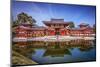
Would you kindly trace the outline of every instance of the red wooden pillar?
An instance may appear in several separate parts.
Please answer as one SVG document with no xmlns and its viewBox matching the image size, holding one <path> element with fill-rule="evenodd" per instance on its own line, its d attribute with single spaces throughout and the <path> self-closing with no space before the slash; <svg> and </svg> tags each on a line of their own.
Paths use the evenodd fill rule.
<svg viewBox="0 0 100 67">
<path fill-rule="evenodd" d="M 61 33 L 61 35 L 65 35 L 65 30 L 62 30 Z"/>
<path fill-rule="evenodd" d="M 50 33 L 50 35 L 55 35 L 55 31 L 51 30 Z"/>
</svg>

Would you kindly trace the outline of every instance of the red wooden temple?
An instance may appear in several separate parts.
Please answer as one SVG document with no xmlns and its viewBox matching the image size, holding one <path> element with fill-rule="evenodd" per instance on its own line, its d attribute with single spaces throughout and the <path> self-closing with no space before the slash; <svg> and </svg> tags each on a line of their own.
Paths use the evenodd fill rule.
<svg viewBox="0 0 100 67">
<path fill-rule="evenodd" d="M 68 28 L 68 27 L 70 23 L 71 22 L 65 22 L 64 19 L 51 19 L 51 21 L 44 21 L 42 22 L 46 25 L 44 26 L 34 26 L 28 23 L 23 23 L 19 25 L 15 28 L 15 33 L 16 33 L 15 37 L 26 37 L 24 38 L 32 37 L 36 37 L 51 36 L 59 35 L 64 36 L 94 36 L 92 35 L 96 33 L 94 32 L 92 27 L 91 27 L 87 24 L 83 23 L 79 25 L 79 28 Z"/>
</svg>

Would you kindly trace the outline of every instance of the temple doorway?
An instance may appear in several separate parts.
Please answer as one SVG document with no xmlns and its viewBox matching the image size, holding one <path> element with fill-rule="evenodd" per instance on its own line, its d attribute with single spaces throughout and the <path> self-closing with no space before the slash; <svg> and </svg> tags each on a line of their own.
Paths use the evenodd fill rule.
<svg viewBox="0 0 100 67">
<path fill-rule="evenodd" d="M 56 28 L 55 31 L 55 35 L 60 35 L 60 33 L 59 28 Z"/>
</svg>

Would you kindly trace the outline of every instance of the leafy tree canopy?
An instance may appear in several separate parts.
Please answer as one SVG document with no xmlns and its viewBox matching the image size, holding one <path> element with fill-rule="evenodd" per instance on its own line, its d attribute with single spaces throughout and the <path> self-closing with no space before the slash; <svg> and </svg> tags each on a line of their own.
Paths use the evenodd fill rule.
<svg viewBox="0 0 100 67">
<path fill-rule="evenodd" d="M 70 28 L 75 28 L 75 26 L 74 22 L 70 22 L 69 25 Z"/>
<path fill-rule="evenodd" d="M 17 25 L 25 23 L 35 25 L 36 21 L 36 20 L 31 17 L 33 16 L 29 16 L 25 13 L 23 12 L 17 15 L 17 20 L 15 21 L 13 21 L 13 25 Z"/>
</svg>

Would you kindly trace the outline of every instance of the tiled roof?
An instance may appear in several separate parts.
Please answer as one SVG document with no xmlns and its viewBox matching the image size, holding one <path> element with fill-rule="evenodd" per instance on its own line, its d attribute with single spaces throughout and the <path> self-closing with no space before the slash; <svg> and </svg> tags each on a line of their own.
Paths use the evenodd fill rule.
<svg viewBox="0 0 100 67">
<path fill-rule="evenodd" d="M 64 22 L 64 19 L 51 19 L 51 21 L 43 21 L 44 24 L 69 24 L 71 22 Z"/>
<path fill-rule="evenodd" d="M 90 24 L 82 23 L 79 25 L 88 25 Z"/>
</svg>

